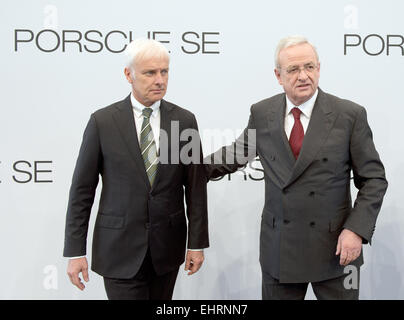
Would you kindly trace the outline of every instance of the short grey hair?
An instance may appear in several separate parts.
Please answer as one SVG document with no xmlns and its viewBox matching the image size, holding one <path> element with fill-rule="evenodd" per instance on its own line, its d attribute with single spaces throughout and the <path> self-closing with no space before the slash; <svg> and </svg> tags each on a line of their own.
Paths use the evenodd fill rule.
<svg viewBox="0 0 404 320">
<path fill-rule="evenodd" d="M 142 59 L 147 58 L 165 58 L 169 61 L 170 60 L 169 53 L 167 49 L 163 44 L 158 41 L 151 39 L 142 38 L 138 38 L 129 43 L 126 48 L 124 52 L 126 58 L 125 67 L 130 68 L 128 69 L 134 70 L 134 66 L 136 62 Z"/>
<path fill-rule="evenodd" d="M 278 70 L 281 68 L 279 60 L 279 55 L 280 51 L 286 48 L 297 45 L 304 44 L 309 44 L 313 49 L 316 55 L 317 61 L 319 61 L 319 57 L 316 49 L 314 45 L 308 41 L 305 37 L 298 35 L 294 35 L 296 36 L 289 36 L 284 38 L 280 40 L 276 49 L 274 59 L 275 57 L 275 65 Z"/>
</svg>

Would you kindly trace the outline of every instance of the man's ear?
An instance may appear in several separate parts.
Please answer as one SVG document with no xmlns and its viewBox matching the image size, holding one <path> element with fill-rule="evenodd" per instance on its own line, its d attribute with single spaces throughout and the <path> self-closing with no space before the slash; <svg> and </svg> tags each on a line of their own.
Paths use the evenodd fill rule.
<svg viewBox="0 0 404 320">
<path fill-rule="evenodd" d="M 133 82 L 132 75 L 131 77 L 131 72 L 130 68 L 125 67 L 124 69 L 124 73 L 126 78 L 128 82 L 132 84 Z"/>
<path fill-rule="evenodd" d="M 280 70 L 277 68 L 275 68 L 274 71 L 276 77 L 280 85 L 283 85 L 283 83 L 281 79 Z"/>
</svg>

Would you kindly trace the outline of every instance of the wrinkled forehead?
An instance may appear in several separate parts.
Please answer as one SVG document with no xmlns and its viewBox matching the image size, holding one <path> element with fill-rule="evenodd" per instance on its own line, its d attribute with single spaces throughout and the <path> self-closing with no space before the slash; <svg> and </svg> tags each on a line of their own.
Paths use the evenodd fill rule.
<svg viewBox="0 0 404 320">
<path fill-rule="evenodd" d="M 313 47 L 307 43 L 295 45 L 282 49 L 279 53 L 279 61 L 282 67 L 285 67 L 293 65 L 298 65 L 296 66 L 304 65 L 310 63 L 314 63 L 314 64 L 318 63 L 318 58 L 316 53 Z"/>
<path fill-rule="evenodd" d="M 158 54 L 156 55 L 147 55 L 139 56 L 135 59 L 134 60 L 133 67 L 135 70 L 146 69 L 160 69 L 164 68 L 164 69 L 168 68 L 169 64 L 169 57 L 163 54 Z"/>
</svg>

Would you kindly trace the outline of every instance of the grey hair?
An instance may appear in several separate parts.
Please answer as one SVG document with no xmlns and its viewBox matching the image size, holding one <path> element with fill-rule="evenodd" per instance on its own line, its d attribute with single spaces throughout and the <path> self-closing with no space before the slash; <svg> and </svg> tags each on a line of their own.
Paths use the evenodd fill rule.
<svg viewBox="0 0 404 320">
<path fill-rule="evenodd" d="M 301 36 L 298 35 L 294 36 L 289 36 L 284 38 L 280 40 L 276 49 L 274 59 L 275 57 L 275 65 L 278 70 L 281 68 L 279 60 L 279 55 L 280 51 L 286 48 L 297 45 L 304 44 L 309 44 L 313 49 L 315 53 L 317 60 L 318 61 L 319 61 L 319 57 L 316 49 L 314 45 L 309 42 L 306 37 Z"/>
<path fill-rule="evenodd" d="M 133 71 L 135 63 L 142 59 L 153 58 L 165 58 L 169 61 L 170 60 L 169 53 L 167 49 L 163 44 L 158 41 L 151 39 L 142 38 L 138 38 L 129 43 L 126 48 L 124 52 L 126 58 L 125 67 L 126 67 Z"/>
</svg>

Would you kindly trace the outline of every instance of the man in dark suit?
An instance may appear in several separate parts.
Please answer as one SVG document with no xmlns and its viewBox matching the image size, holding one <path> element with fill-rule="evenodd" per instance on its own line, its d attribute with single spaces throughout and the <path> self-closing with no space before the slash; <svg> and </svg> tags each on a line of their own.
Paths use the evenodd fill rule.
<svg viewBox="0 0 404 320">
<path fill-rule="evenodd" d="M 304 37 L 288 37 L 280 41 L 275 55 L 276 63 L 275 74 L 285 93 L 260 101 L 252 106 L 248 125 L 243 134 L 230 146 L 223 148 L 205 159 L 209 179 L 233 172 L 258 155 L 264 169 L 265 181 L 265 203 L 262 215 L 260 242 L 260 260 L 262 272 L 262 289 L 263 299 L 304 299 L 309 282 L 318 299 L 359 299 L 359 268 L 363 263 L 362 244 L 371 242 L 377 218 L 387 186 L 383 165 L 375 148 L 364 108 L 354 103 L 323 92 L 318 86 L 320 71 L 320 63 L 315 48 Z M 359 190 L 353 208 L 350 193 L 351 171 L 354 184 Z"/>
<path fill-rule="evenodd" d="M 126 52 L 128 60 L 124 73 L 132 88 L 131 94 L 125 99 L 93 113 L 85 130 L 71 185 L 66 222 L 64 256 L 70 257 L 67 272 L 72 283 L 82 290 L 85 286 L 79 276 L 79 272 L 88 282 L 88 267 L 86 257 L 86 241 L 90 214 L 99 177 L 102 176 L 102 188 L 92 245 L 92 270 L 103 276 L 108 299 L 171 299 L 179 267 L 184 262 L 186 243 L 188 237 L 185 269 L 190 274 L 196 273 L 203 263 L 203 248 L 209 247 L 208 232 L 206 185 L 205 171 L 201 163 L 202 155 L 196 119 L 192 113 L 163 99 L 167 89 L 169 65 L 168 50 L 160 43 L 154 40 L 138 39 L 128 45 Z M 184 139 L 182 133 L 187 131 L 195 134 L 184 135 L 189 139 Z M 187 151 L 179 157 L 179 153 L 185 146 Z M 184 193 L 187 209 L 184 213 Z"/>
</svg>

